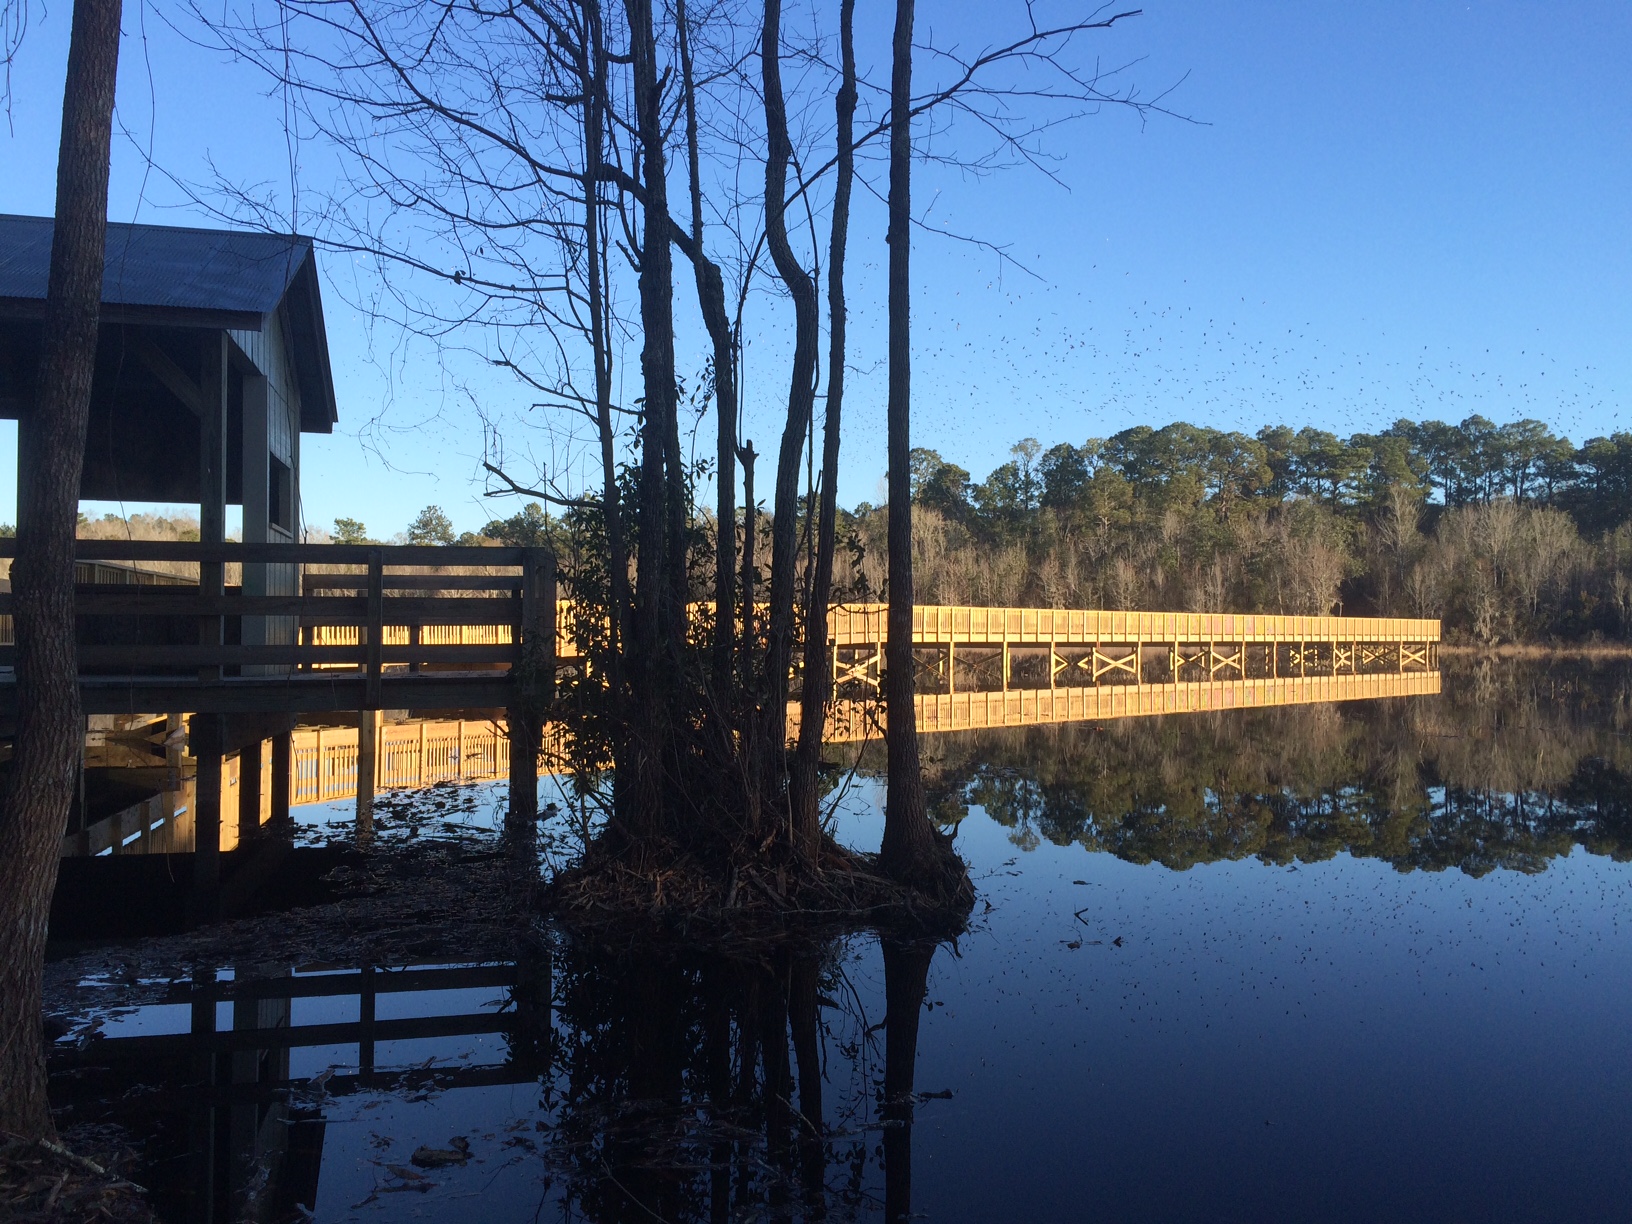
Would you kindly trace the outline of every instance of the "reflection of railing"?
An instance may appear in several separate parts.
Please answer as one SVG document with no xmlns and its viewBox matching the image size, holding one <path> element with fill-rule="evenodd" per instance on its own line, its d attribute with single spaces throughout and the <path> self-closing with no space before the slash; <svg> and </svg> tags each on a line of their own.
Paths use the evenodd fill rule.
<svg viewBox="0 0 1632 1224">
<path fill-rule="evenodd" d="M 139 1101 L 149 1170 L 163 1170 L 158 1184 L 181 1203 L 178 1220 L 310 1218 L 317 1200 L 330 1099 L 363 1090 L 423 1091 L 535 1083 L 548 1064 L 552 1041 L 549 957 L 545 954 L 521 962 L 282 972 L 281 976 L 215 981 L 211 972 L 162 999 L 180 1013 L 172 1030 L 121 1035 L 116 1023 L 78 1046 L 59 1045 L 50 1052 L 51 1065 L 73 1073 L 53 1078 L 53 1103 L 81 1122 L 130 1122 L 130 1101 Z M 330 1066 L 318 1077 L 295 1073 L 294 1050 L 314 1050 Z M 383 996 L 412 999 L 409 1010 L 439 1013 L 396 1016 Z M 326 1005 L 337 1018 L 310 1022 Z M 424 1058 L 427 1040 L 441 1057 Z"/>
<path fill-rule="evenodd" d="M 1192 713 L 1271 706 L 1438 694 L 1442 690 L 1438 671 L 1395 674 L 1316 676 L 1069 688 L 919 695 L 915 700 L 919 733 L 929 733 L 1144 716 L 1168 713 Z M 883 724 L 882 708 L 876 700 L 840 700 L 833 705 L 823 737 L 829 742 L 850 742 L 876 735 Z M 790 719 L 797 720 L 796 707 L 790 707 Z"/>
<path fill-rule="evenodd" d="M 447 720 L 379 726 L 376 759 L 376 787 L 381 789 L 423 787 L 441 782 L 495 780 L 508 775 L 510 750 L 507 727 L 500 721 L 474 722 Z M 296 731 L 293 738 L 294 775 L 290 794 L 293 805 L 354 798 L 357 789 L 358 731 L 354 726 Z"/>
</svg>

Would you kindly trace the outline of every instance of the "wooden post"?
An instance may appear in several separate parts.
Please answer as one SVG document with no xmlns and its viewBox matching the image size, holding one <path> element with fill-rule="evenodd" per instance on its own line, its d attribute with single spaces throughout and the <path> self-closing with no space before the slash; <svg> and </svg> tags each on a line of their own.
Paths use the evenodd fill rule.
<svg viewBox="0 0 1632 1224">
<path fill-rule="evenodd" d="M 267 543 L 270 539 L 271 492 L 270 487 L 270 430 L 268 380 L 263 375 L 245 374 L 242 379 L 241 477 L 242 539 L 245 543 Z M 264 596 L 270 593 L 268 579 L 269 566 L 265 562 L 245 563 L 242 567 L 241 589 L 244 596 Z M 245 645 L 265 645 L 269 642 L 268 618 L 263 615 L 241 617 L 241 642 Z M 262 665 L 252 665 L 242 668 L 243 674 L 267 674 L 277 669 Z"/>
<path fill-rule="evenodd" d="M 163 827 L 163 849 L 169 853 L 181 848 L 175 844 L 178 798 L 182 792 L 181 767 L 183 754 L 178 733 L 184 728 L 182 715 L 172 713 L 166 715 L 165 727 L 166 731 L 164 744 L 166 768 L 165 786 L 160 796 Z"/>
<path fill-rule="evenodd" d="M 240 844 L 247 844 L 259 838 L 261 831 L 261 820 L 263 741 L 257 739 L 243 747 L 239 754 L 238 833 Z"/>
<path fill-rule="evenodd" d="M 70 822 L 76 833 L 76 854 L 82 857 L 89 856 L 91 852 L 89 829 L 89 819 L 86 790 L 87 783 L 85 762 L 87 746 L 89 719 L 81 718 L 83 729 L 80 738 L 80 748 L 78 756 L 76 782 Z"/>
<path fill-rule="evenodd" d="M 271 743 L 271 806 L 270 821 L 277 836 L 287 838 L 292 834 L 291 799 L 293 758 L 292 749 L 292 732 L 281 732 L 273 737 Z"/>
<path fill-rule="evenodd" d="M 417 623 L 408 626 L 408 643 L 411 648 L 418 648 L 422 643 L 422 626 Z M 411 655 L 408 670 L 410 674 L 416 674 L 421 670 L 421 665 L 416 653 Z"/>
<path fill-rule="evenodd" d="M 372 837 L 376 774 L 376 759 L 378 716 L 376 709 L 359 711 L 358 726 L 356 804 L 356 833 L 359 844 L 364 844 Z"/>
<path fill-rule="evenodd" d="M 371 550 L 368 561 L 366 674 L 365 683 L 365 706 L 370 712 L 381 709 L 381 690 L 383 638 L 383 553 L 378 550 Z"/>
<path fill-rule="evenodd" d="M 518 659 L 513 665 L 512 702 L 506 714 L 510 751 L 508 777 L 509 820 L 519 825 L 531 826 L 537 819 L 538 762 L 543 712 L 553 697 L 555 659 L 554 626 L 555 583 L 553 555 L 535 548 L 524 552 L 520 620 L 517 627 Z"/>
<path fill-rule="evenodd" d="M 226 464 L 228 385 L 227 332 L 206 333 L 202 356 L 199 477 L 200 483 L 200 542 L 206 545 L 218 545 L 225 541 Z M 200 594 L 206 598 L 224 595 L 225 565 L 219 561 L 207 561 L 200 564 Z M 219 614 L 200 617 L 199 645 L 221 647 L 223 640 L 223 618 Z M 199 668 L 200 682 L 220 680 L 222 673 L 219 663 Z"/>
<path fill-rule="evenodd" d="M 217 913 L 220 879 L 221 802 L 224 729 L 222 716 L 194 714 L 191 720 L 190 741 L 196 764 L 196 779 L 193 805 L 194 859 L 192 915 L 195 922 L 212 921 Z"/>
</svg>

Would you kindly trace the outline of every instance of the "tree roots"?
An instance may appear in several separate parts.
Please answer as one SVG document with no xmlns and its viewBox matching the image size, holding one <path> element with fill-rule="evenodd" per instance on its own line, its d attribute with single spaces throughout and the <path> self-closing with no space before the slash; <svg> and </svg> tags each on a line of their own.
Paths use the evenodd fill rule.
<svg viewBox="0 0 1632 1224">
<path fill-rule="evenodd" d="M 540 893 L 539 906 L 568 929 L 588 934 L 667 933 L 686 939 L 727 942 L 797 933 L 819 936 L 861 927 L 914 936 L 954 936 L 964 929 L 975 895 L 964 864 L 951 849 L 949 840 L 937 842 L 936 863 L 922 865 L 908 884 L 883 874 L 876 857 L 847 849 L 825 837 L 815 864 L 781 848 L 740 848 L 732 854 L 709 858 L 667 839 L 630 846 L 605 836 L 593 843 L 581 862 L 560 872 Z"/>
</svg>

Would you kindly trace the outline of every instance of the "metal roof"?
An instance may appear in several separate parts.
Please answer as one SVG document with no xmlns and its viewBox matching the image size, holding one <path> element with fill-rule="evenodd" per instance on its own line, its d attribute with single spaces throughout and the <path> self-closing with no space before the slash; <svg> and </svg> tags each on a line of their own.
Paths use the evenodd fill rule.
<svg viewBox="0 0 1632 1224">
<path fill-rule="evenodd" d="M 303 399 L 302 430 L 327 432 L 337 416 L 312 240 L 307 236 L 108 222 L 103 287 L 103 318 L 108 321 L 260 331 L 265 317 L 287 304 L 287 321 L 296 349 L 296 366 Z M 0 316 L 39 318 L 46 298 L 54 218 L 0 214 Z"/>
<path fill-rule="evenodd" d="M 107 232 L 103 301 L 107 305 L 263 315 L 276 309 L 313 247 L 308 237 L 109 222 Z M 54 219 L 0 214 L 0 298 L 43 300 L 46 295 Z"/>
</svg>

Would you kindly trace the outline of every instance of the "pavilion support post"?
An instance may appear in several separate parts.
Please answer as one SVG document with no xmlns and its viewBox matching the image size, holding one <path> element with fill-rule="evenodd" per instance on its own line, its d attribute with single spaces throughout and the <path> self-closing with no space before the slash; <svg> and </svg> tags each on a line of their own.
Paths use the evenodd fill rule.
<svg viewBox="0 0 1632 1224">
<path fill-rule="evenodd" d="M 541 736 L 537 732 L 537 722 L 528 712 L 513 705 L 507 712 L 509 744 L 508 809 L 510 821 L 519 826 L 534 823 L 537 817 L 538 757 Z"/>
<path fill-rule="evenodd" d="M 239 754 L 238 817 L 238 837 L 241 845 L 246 845 L 258 839 L 261 833 L 262 784 L 264 741 L 256 740 L 242 747 Z"/>
<path fill-rule="evenodd" d="M 359 711 L 358 726 L 356 804 L 356 836 L 359 844 L 365 844 L 372 839 L 376 777 L 378 732 L 378 711 L 370 709 Z"/>
<path fill-rule="evenodd" d="M 276 837 L 286 839 L 291 836 L 292 732 L 285 731 L 274 736 L 271 741 L 270 823 Z"/>
<path fill-rule="evenodd" d="M 270 486 L 270 424 L 268 379 L 261 375 L 246 374 L 243 378 L 241 463 L 242 481 L 242 538 L 245 543 L 267 543 L 270 539 L 271 493 Z M 243 564 L 241 585 L 244 596 L 263 596 L 270 594 L 267 563 L 257 562 Z M 263 615 L 242 617 L 241 641 L 245 645 L 264 645 L 269 642 L 268 619 Z M 244 673 L 264 674 L 277 669 L 261 665 L 245 666 Z"/>
<path fill-rule="evenodd" d="M 195 923 L 213 921 L 218 911 L 221 874 L 221 798 L 223 775 L 224 718 L 219 715 L 193 715 L 191 721 L 190 741 L 196 764 L 196 777 L 193 810 L 194 837 L 192 915 Z"/>
<path fill-rule="evenodd" d="M 202 347 L 199 475 L 200 479 L 200 543 L 217 546 L 225 541 L 228 379 L 229 373 L 227 332 L 208 332 Z M 206 597 L 224 595 L 225 565 L 218 560 L 200 563 L 200 594 Z M 199 645 L 219 647 L 223 644 L 223 619 L 219 614 L 200 617 Z M 222 672 L 219 664 L 199 668 L 199 681 L 220 680 Z"/>
</svg>

